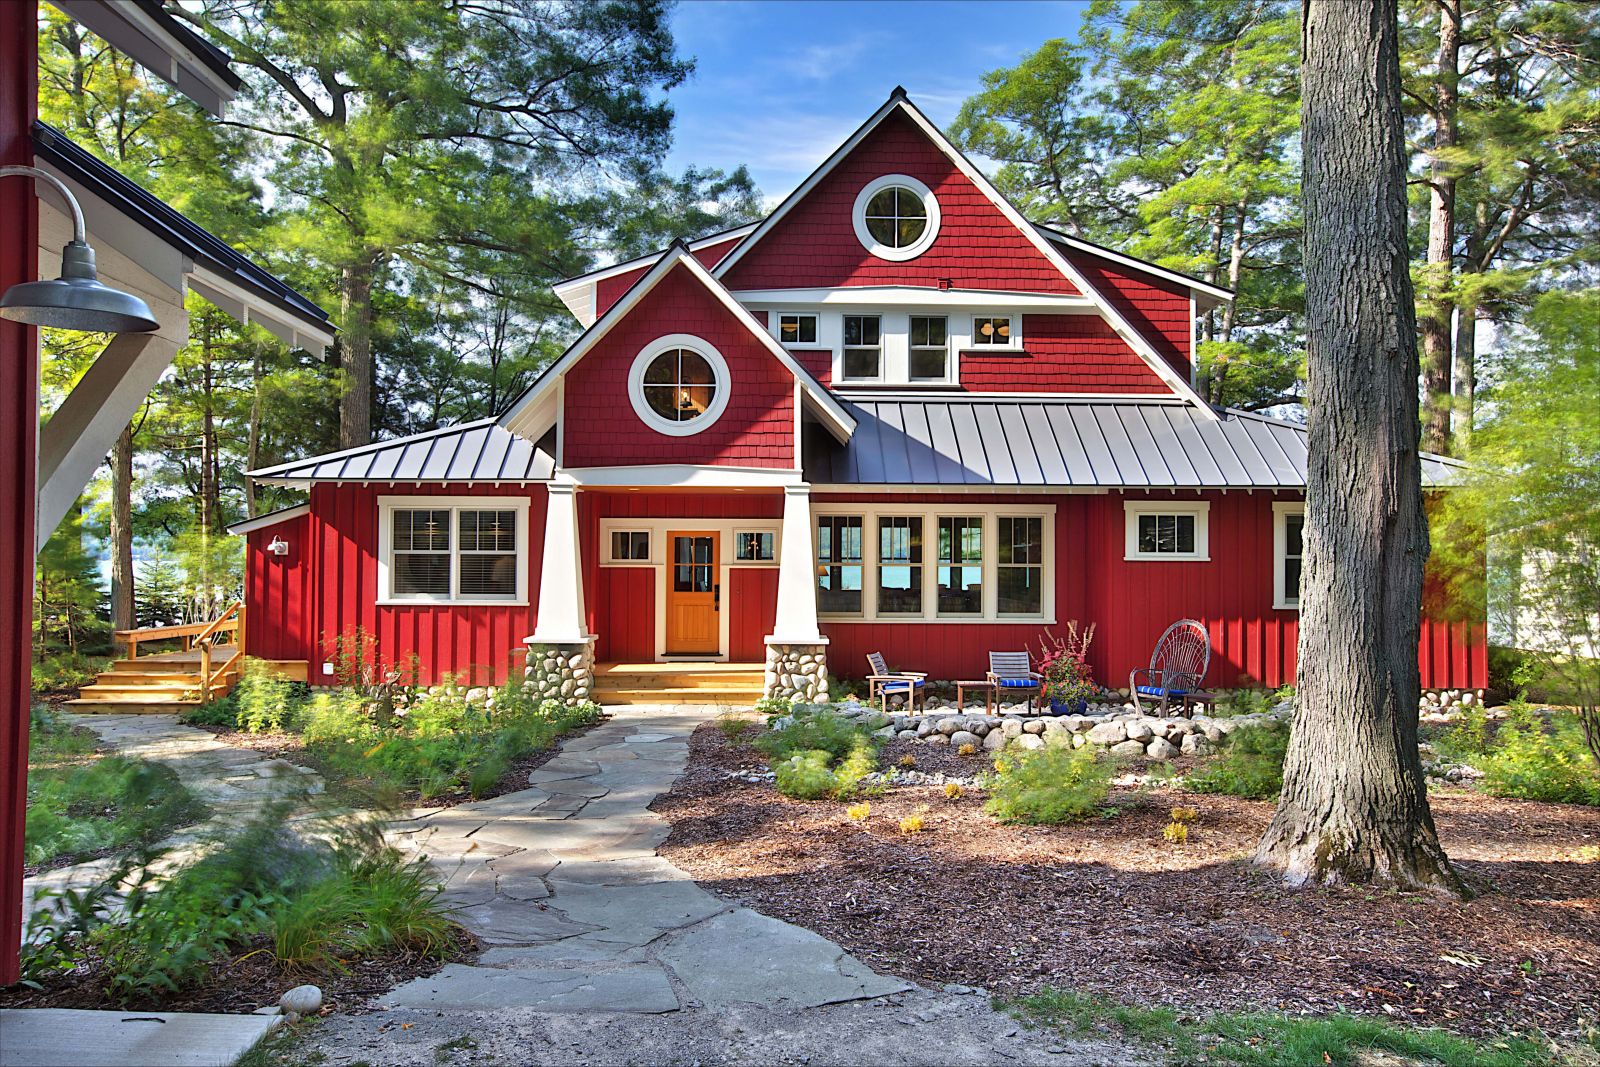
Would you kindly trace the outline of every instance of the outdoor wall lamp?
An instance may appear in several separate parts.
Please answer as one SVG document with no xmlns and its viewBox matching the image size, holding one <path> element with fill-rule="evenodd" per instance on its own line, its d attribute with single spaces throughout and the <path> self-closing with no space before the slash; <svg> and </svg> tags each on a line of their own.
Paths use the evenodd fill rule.
<svg viewBox="0 0 1600 1067">
<path fill-rule="evenodd" d="M 290 549 L 289 543 L 280 537 L 274 537 L 267 546 L 267 551 L 275 556 L 282 557 L 286 556 Z"/>
<path fill-rule="evenodd" d="M 65 184 L 49 172 L 32 166 L 0 166 L 0 177 L 26 176 L 45 181 L 61 194 L 70 209 L 73 222 L 73 240 L 63 249 L 61 275 L 57 280 L 41 280 L 14 284 L 0 298 L 0 317 L 37 326 L 45 326 L 88 332 L 127 333 L 153 332 L 160 327 L 147 304 L 135 295 L 102 284 L 97 276 L 95 252 L 86 240 L 86 228 L 81 208 Z"/>
</svg>

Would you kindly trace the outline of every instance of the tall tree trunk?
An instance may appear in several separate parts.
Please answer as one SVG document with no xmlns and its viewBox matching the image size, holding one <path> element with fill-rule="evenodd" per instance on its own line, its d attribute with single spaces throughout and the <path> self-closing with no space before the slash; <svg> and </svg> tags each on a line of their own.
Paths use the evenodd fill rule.
<svg viewBox="0 0 1600 1067">
<path fill-rule="evenodd" d="M 133 429 L 131 423 L 119 436 L 113 447 L 111 458 L 111 514 L 109 535 L 111 544 L 111 584 L 110 593 L 112 629 L 117 630 L 133 629 L 134 611 L 134 582 L 132 548 L 133 533 L 131 500 L 133 448 Z"/>
<path fill-rule="evenodd" d="M 201 418 L 202 422 L 201 445 L 200 526 L 203 535 L 208 537 L 219 532 L 220 522 L 220 497 L 219 480 L 220 466 L 217 455 L 217 437 L 215 413 L 215 374 L 212 321 L 207 314 L 202 334 Z"/>
<path fill-rule="evenodd" d="M 1476 330 L 1482 308 L 1474 302 L 1459 309 L 1455 347 L 1453 383 L 1453 437 L 1456 450 L 1464 456 L 1469 452 L 1474 419 L 1476 378 L 1475 374 Z"/>
<path fill-rule="evenodd" d="M 262 382 L 265 374 L 263 352 L 263 345 L 252 343 L 252 393 L 247 440 L 246 470 L 256 470 L 260 465 L 260 430 L 263 413 Z M 254 479 L 244 478 L 244 487 L 246 514 L 248 518 L 255 518 L 258 512 Z"/>
<path fill-rule="evenodd" d="M 1452 279 L 1456 190 L 1455 162 L 1448 158 L 1457 141 L 1457 117 L 1462 14 L 1460 0 L 1439 0 L 1440 14 L 1436 80 L 1433 104 L 1434 137 L 1431 157 L 1429 222 L 1421 328 L 1423 356 L 1423 442 L 1428 451 L 1446 455 L 1450 448 L 1452 345 Z"/>
<path fill-rule="evenodd" d="M 353 448 L 369 443 L 373 369 L 372 340 L 373 311 L 372 304 L 373 262 L 370 256 L 363 256 L 343 269 L 341 279 L 342 332 L 340 353 L 344 384 L 339 406 L 341 448 Z"/>
<path fill-rule="evenodd" d="M 1259 844 L 1255 861 L 1282 869 L 1289 884 L 1354 882 L 1461 891 L 1431 820 L 1417 745 L 1421 589 L 1429 537 L 1421 498 L 1414 295 L 1408 274 L 1406 160 L 1400 99 L 1396 0 L 1306 0 L 1302 28 L 1302 90 L 1309 431 L 1305 565 L 1302 579 L 1297 705 L 1277 812 Z"/>
</svg>

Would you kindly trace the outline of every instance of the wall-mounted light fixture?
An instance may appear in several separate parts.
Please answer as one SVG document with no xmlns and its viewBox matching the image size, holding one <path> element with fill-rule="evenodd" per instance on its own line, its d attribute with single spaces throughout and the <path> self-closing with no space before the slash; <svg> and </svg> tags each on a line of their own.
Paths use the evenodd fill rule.
<svg viewBox="0 0 1600 1067">
<path fill-rule="evenodd" d="M 288 555 L 290 548 L 289 543 L 280 537 L 275 536 L 266 547 L 267 551 L 276 556 L 282 557 Z"/>
<path fill-rule="evenodd" d="M 58 279 L 24 282 L 11 286 L 0 298 L 0 317 L 33 325 L 89 332 L 126 333 L 153 332 L 160 327 L 147 304 L 135 295 L 103 285 L 98 279 L 95 252 L 86 239 L 86 228 L 81 208 L 66 185 L 47 171 L 31 166 L 0 166 L 0 177 L 26 176 L 46 182 L 61 194 L 70 210 L 73 223 L 73 240 L 63 248 L 61 275 Z"/>
</svg>

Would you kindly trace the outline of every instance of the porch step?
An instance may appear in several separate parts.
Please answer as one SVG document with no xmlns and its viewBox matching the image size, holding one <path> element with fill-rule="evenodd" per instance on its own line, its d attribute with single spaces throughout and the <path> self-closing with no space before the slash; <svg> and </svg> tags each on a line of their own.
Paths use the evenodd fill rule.
<svg viewBox="0 0 1600 1067">
<path fill-rule="evenodd" d="M 764 686 L 764 665 L 741 663 L 671 662 L 665 663 L 621 663 L 601 664 L 596 666 L 595 697 L 600 704 L 722 704 L 732 706 L 752 704 L 761 697 Z"/>
<path fill-rule="evenodd" d="M 720 689 L 664 687 L 649 689 L 600 689 L 597 694 L 597 702 L 604 705 L 667 704 L 705 704 L 735 706 L 746 706 L 754 704 L 762 695 L 762 688 L 748 689 Z"/>
</svg>

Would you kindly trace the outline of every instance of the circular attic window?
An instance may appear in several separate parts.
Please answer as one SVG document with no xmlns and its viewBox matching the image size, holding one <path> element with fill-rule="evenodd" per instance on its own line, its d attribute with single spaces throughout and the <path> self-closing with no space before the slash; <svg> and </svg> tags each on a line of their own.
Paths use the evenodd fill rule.
<svg viewBox="0 0 1600 1067">
<path fill-rule="evenodd" d="M 673 334 L 658 338 L 636 355 L 630 374 L 630 400 L 636 413 L 647 425 L 661 433 L 676 436 L 686 436 L 700 432 L 714 423 L 726 407 L 730 386 L 726 361 L 716 349 L 700 338 L 683 334 Z"/>
<path fill-rule="evenodd" d="M 867 184 L 859 193 L 854 203 L 853 220 L 856 235 L 864 247 L 877 258 L 893 261 L 905 261 L 922 254 L 933 243 L 939 229 L 940 215 L 937 199 L 925 184 L 907 175 L 886 175 Z"/>
</svg>

